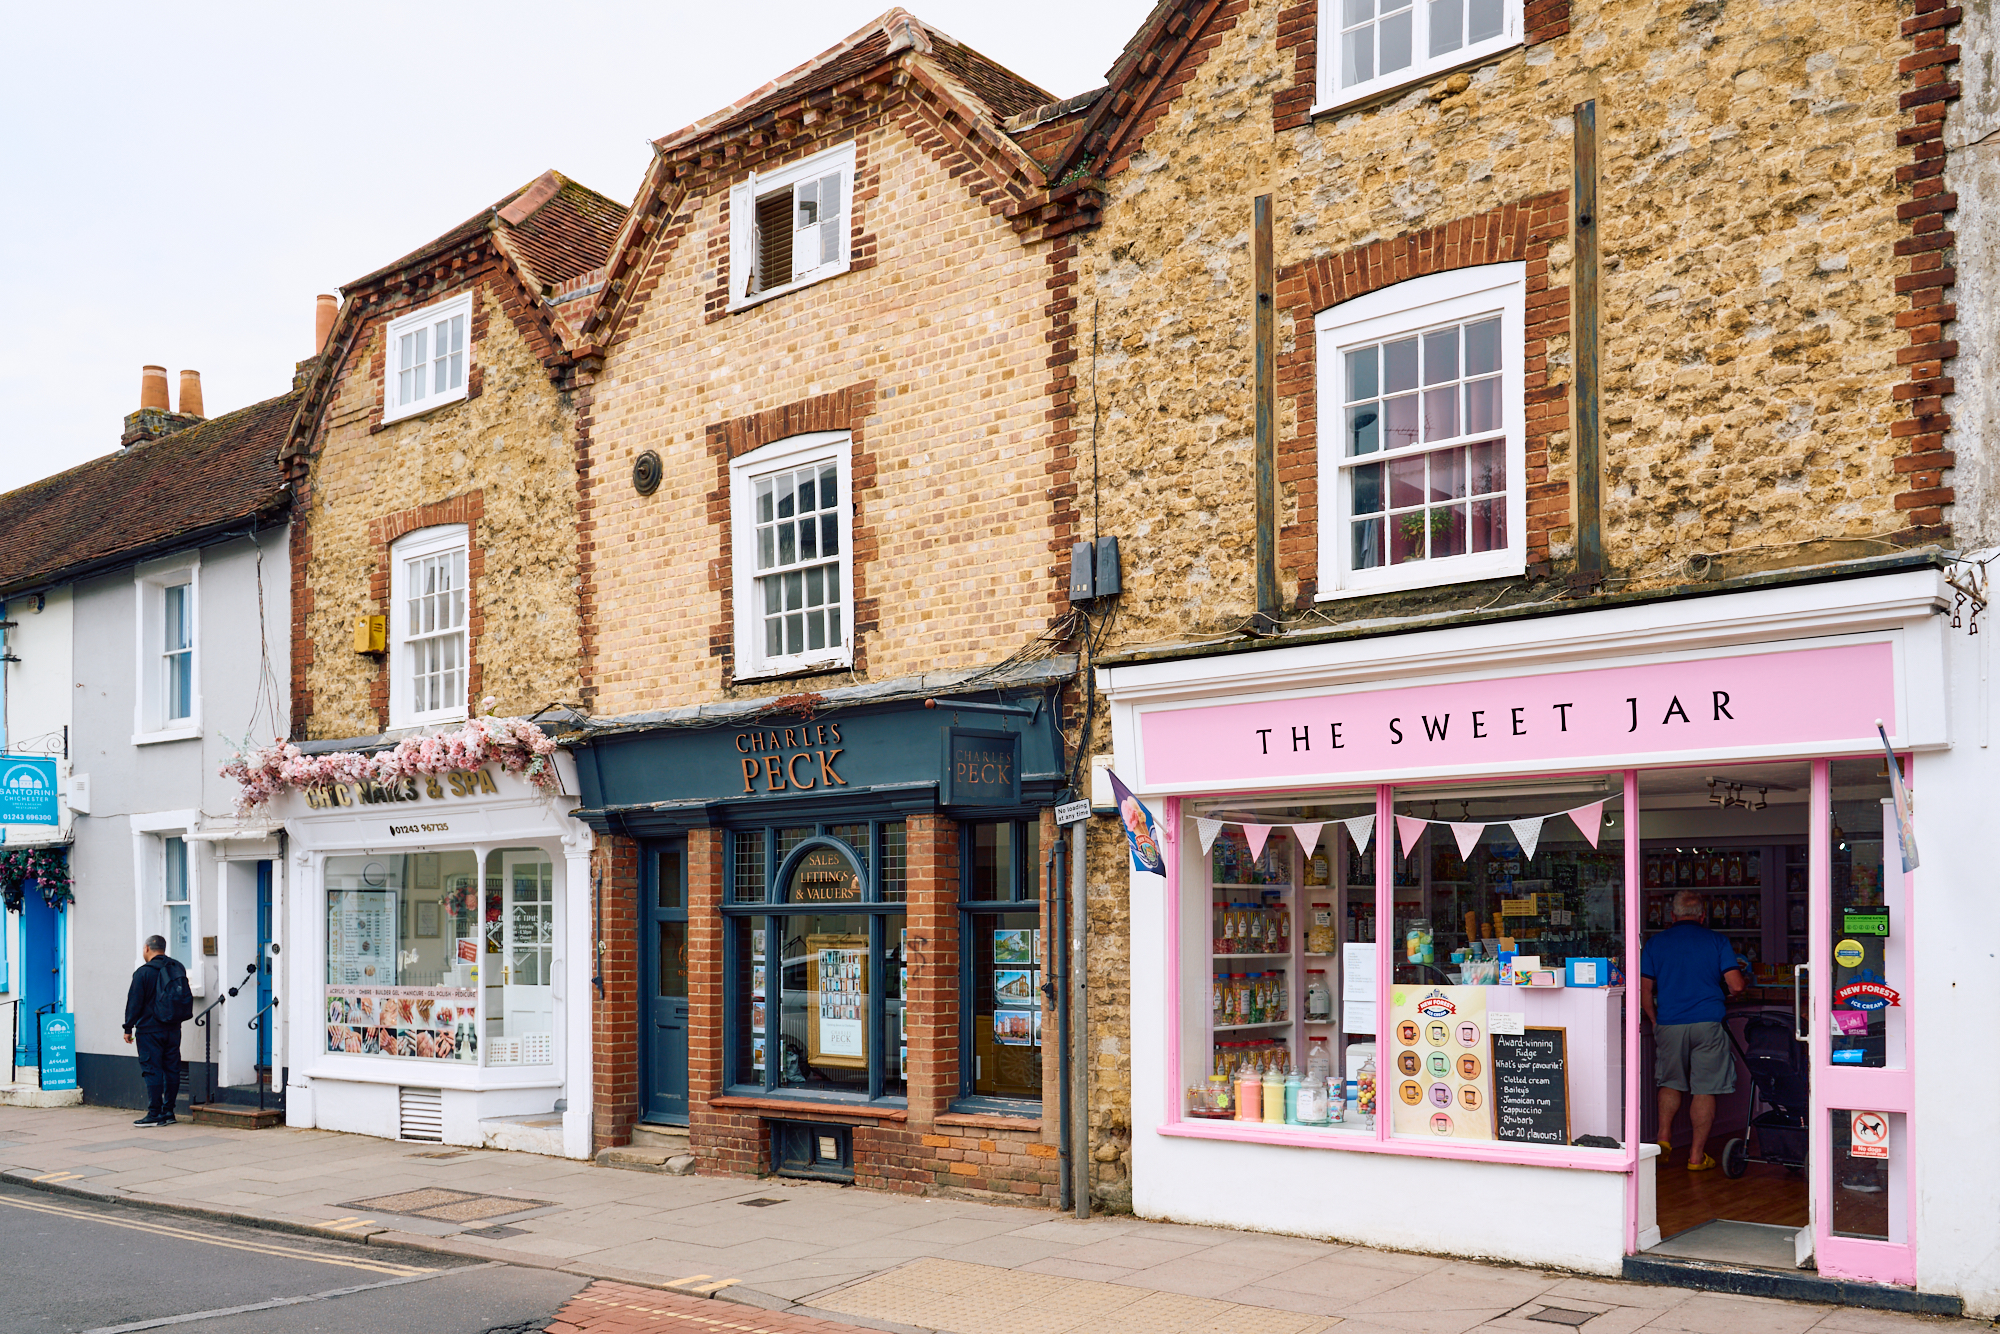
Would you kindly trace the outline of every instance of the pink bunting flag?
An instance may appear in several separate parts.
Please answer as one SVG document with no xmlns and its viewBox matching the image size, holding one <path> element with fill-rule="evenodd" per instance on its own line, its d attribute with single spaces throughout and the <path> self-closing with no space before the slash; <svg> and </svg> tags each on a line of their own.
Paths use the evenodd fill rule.
<svg viewBox="0 0 2000 1334">
<path fill-rule="evenodd" d="M 1594 849 L 1598 848 L 1604 809 L 1607 802 L 1601 800 L 1585 806 L 1579 807 L 1567 812 L 1574 822 L 1583 836 Z"/>
<path fill-rule="evenodd" d="M 1248 841 L 1252 860 L 1260 858 L 1272 828 L 1272 825 L 1243 823 L 1243 828 Z"/>
<path fill-rule="evenodd" d="M 1302 854 L 1309 858 L 1318 846 L 1324 822 L 1292 824 L 1289 827 L 1298 841 Z"/>
<path fill-rule="evenodd" d="M 1428 822 L 1422 818 L 1416 817 L 1396 815 L 1395 820 L 1406 858 L 1414 856 Z"/>
<path fill-rule="evenodd" d="M 1462 860 L 1470 862 L 1475 849 L 1486 828 L 1484 822 L 1449 822 L 1461 854 Z"/>
</svg>

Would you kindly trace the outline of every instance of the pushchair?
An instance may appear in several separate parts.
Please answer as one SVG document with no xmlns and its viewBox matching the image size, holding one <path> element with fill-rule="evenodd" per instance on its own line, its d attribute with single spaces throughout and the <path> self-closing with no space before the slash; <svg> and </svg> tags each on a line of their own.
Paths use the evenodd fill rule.
<svg viewBox="0 0 2000 1334">
<path fill-rule="evenodd" d="M 1731 1042 L 1748 1071 L 1753 1087 L 1752 1114 L 1744 1137 L 1728 1140 L 1719 1163 L 1725 1178 L 1740 1178 L 1750 1162 L 1772 1163 L 1796 1170 L 1805 1167 L 1808 1154 L 1808 1118 L 1810 1110 L 1810 1070 L 1806 1046 L 1796 1040 L 1792 1024 L 1785 1018 L 1771 1013 L 1752 1013 L 1743 1018 L 1741 1040 L 1729 1025 Z M 1754 1130 L 1758 1154 L 1751 1155 L 1748 1133 Z"/>
</svg>

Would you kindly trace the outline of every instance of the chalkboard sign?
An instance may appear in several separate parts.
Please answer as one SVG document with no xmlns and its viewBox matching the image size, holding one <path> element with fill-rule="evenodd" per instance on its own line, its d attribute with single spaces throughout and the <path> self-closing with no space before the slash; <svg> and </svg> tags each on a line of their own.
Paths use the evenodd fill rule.
<svg viewBox="0 0 2000 1334">
<path fill-rule="evenodd" d="M 1522 1034 L 1492 1034 L 1493 1100 L 1496 1136 L 1499 1140 L 1564 1146 L 1570 1143 L 1565 1028 L 1527 1026 Z"/>
</svg>

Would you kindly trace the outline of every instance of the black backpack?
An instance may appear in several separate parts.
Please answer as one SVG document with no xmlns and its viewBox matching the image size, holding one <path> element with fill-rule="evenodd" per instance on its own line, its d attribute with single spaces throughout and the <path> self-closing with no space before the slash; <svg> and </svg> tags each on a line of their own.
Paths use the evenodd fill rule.
<svg viewBox="0 0 2000 1334">
<path fill-rule="evenodd" d="M 162 955 L 159 961 L 160 977 L 157 982 L 152 1005 L 152 1017 L 158 1023 L 164 1025 L 177 1025 L 192 1019 L 194 1012 L 194 1001 L 185 968 L 177 961 Z"/>
</svg>

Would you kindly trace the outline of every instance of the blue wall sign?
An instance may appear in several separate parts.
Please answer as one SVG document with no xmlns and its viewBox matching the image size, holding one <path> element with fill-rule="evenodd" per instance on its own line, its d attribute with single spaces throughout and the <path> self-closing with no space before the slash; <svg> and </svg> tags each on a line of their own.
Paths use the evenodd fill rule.
<svg viewBox="0 0 2000 1334">
<path fill-rule="evenodd" d="M 52 759 L 8 756 L 0 758 L 0 823 L 56 825 L 60 823 L 56 761 Z"/>
<path fill-rule="evenodd" d="M 66 1011 L 39 1015 L 41 1043 L 40 1058 L 41 1087 L 46 1090 L 66 1090 L 76 1088 L 76 1054 L 74 1016 Z"/>
</svg>

